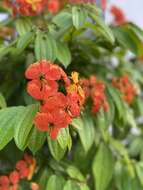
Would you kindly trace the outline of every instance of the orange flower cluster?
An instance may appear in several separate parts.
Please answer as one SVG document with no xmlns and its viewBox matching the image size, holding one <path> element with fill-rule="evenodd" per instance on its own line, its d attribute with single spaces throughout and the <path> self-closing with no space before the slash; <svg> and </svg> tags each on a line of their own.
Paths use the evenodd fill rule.
<svg viewBox="0 0 143 190">
<path fill-rule="evenodd" d="M 52 139 L 56 139 L 61 128 L 66 128 L 71 123 L 73 118 L 80 116 L 80 109 L 84 101 L 84 94 L 81 89 L 78 82 L 78 75 L 76 72 L 72 74 L 71 81 L 61 67 L 50 62 L 45 60 L 41 61 L 30 65 L 26 71 L 25 75 L 27 79 L 30 79 L 27 86 L 27 92 L 35 99 L 41 101 L 41 105 L 39 111 L 36 115 L 35 120 L 34 118 L 34 123 L 37 128 L 42 131 L 47 131 Z"/>
<path fill-rule="evenodd" d="M 110 10 L 110 11 L 114 18 L 114 24 L 117 25 L 121 25 L 125 23 L 127 22 L 125 21 L 127 21 L 123 12 L 120 8 L 114 5 L 113 5 Z"/>
<path fill-rule="evenodd" d="M 129 79 L 130 78 L 126 75 L 124 76 L 123 76 L 119 78 L 113 78 L 112 83 L 112 85 L 116 88 L 120 90 L 123 96 L 123 99 L 129 104 L 131 104 L 133 102 L 134 98 L 137 94 L 137 91 L 135 87 L 131 82 Z"/>
<path fill-rule="evenodd" d="M 105 85 L 103 81 L 99 81 L 95 76 L 91 76 L 91 77 L 88 78 L 90 79 L 84 79 L 86 78 L 80 80 L 81 85 L 83 88 L 84 89 L 86 98 L 91 97 L 93 105 L 92 103 L 92 112 L 95 113 L 99 112 L 102 107 L 105 112 L 107 112 L 109 109 L 109 105 L 106 98 L 105 93 Z"/>
<path fill-rule="evenodd" d="M 27 154 L 24 154 L 24 156 L 23 160 L 21 160 L 16 163 L 16 167 L 14 171 L 12 171 L 7 177 L 6 175 L 0 176 L 0 190 L 18 190 L 19 186 L 20 180 L 24 179 L 31 180 L 33 175 L 35 171 L 36 165 L 36 160 Z M 35 189 L 37 188 L 33 189 L 35 188 L 31 186 L 31 190 L 37 190 Z M 38 190 L 38 187 L 37 189 Z"/>
<path fill-rule="evenodd" d="M 51 13 L 56 13 L 68 3 L 74 4 L 89 3 L 94 3 L 97 1 L 95 0 L 4 0 L 4 6 L 7 6 L 12 8 L 13 10 L 13 15 L 16 16 L 18 14 L 24 16 L 33 16 L 37 15 L 41 13 L 45 10 L 47 10 Z M 103 10 L 105 9 L 106 5 L 106 0 L 101 0 L 101 6 Z"/>
<path fill-rule="evenodd" d="M 55 13 L 59 10 L 60 6 L 60 1 L 58 0 L 13 0 L 15 1 L 11 0 L 5 0 L 5 4 L 10 7 L 12 7 L 13 11 L 13 15 L 16 16 L 18 14 L 19 14 L 23 16 L 34 16 L 39 14 L 43 12 L 44 10 L 49 9 L 47 10 L 51 13 Z"/>
</svg>

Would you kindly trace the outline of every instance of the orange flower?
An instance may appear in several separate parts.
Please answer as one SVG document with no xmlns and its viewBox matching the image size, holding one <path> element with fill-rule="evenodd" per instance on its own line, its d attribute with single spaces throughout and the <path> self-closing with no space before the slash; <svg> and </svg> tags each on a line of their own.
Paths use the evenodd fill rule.
<svg viewBox="0 0 143 190">
<path fill-rule="evenodd" d="M 11 172 L 9 176 L 9 178 L 10 182 L 14 185 L 18 184 L 20 178 L 19 174 L 16 170 L 12 172 Z"/>
<path fill-rule="evenodd" d="M 39 185 L 36 183 L 32 182 L 31 185 L 31 190 L 39 190 Z"/>
<path fill-rule="evenodd" d="M 22 15 L 23 16 L 34 16 L 39 14 L 43 11 L 44 11 L 47 4 L 47 0 L 17 0 L 13 1 L 9 0 L 6 0 L 6 4 L 10 7 L 12 7 L 14 16 L 18 14 Z"/>
<path fill-rule="evenodd" d="M 97 113 L 98 112 L 103 108 L 103 110 L 107 112 L 109 109 L 109 105 L 107 101 L 106 97 L 104 93 L 105 89 L 105 85 L 102 81 L 96 80 L 98 79 L 94 76 L 90 76 L 89 79 L 85 79 L 85 78 L 80 81 L 81 85 L 83 88 L 85 92 L 86 96 L 86 98 L 90 97 L 92 100 L 92 108 L 91 108 L 93 113 Z"/>
<path fill-rule="evenodd" d="M 47 131 L 52 139 L 56 139 L 61 128 L 66 128 L 71 123 L 73 118 L 80 116 L 80 109 L 84 101 L 84 92 L 81 87 L 79 83 L 78 76 L 78 72 L 72 72 L 71 81 L 61 67 L 50 62 L 45 60 L 43 60 L 36 63 L 30 65 L 27 69 L 25 73 L 26 78 L 30 80 L 27 86 L 27 92 L 34 98 L 41 101 L 41 105 L 39 111 L 36 115 L 34 119 L 34 123 L 37 128 L 41 131 Z M 59 90 L 62 89 L 62 91 Z"/>
<path fill-rule="evenodd" d="M 47 7 L 48 5 L 48 11 L 51 13 L 55 13 L 59 11 L 60 7 L 60 1 L 58 0 L 49 0 L 48 3 Z"/>
<path fill-rule="evenodd" d="M 125 15 L 124 14 L 122 10 L 118 7 L 114 5 L 113 5 L 110 10 L 110 11 L 114 18 L 114 24 L 117 25 L 121 25 L 125 23 L 126 21 Z"/>
<path fill-rule="evenodd" d="M 113 78 L 112 83 L 112 85 L 116 88 L 121 91 L 123 98 L 128 104 L 131 104 L 133 102 L 134 98 L 137 94 L 137 91 L 135 87 L 131 82 L 129 79 L 130 78 L 126 75 L 123 76 L 119 78 Z"/>
</svg>

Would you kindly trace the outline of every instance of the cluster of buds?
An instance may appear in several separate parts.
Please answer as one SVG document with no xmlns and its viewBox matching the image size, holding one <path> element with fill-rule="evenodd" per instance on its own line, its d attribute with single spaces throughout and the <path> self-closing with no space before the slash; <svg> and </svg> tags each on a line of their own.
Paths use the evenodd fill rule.
<svg viewBox="0 0 143 190">
<path fill-rule="evenodd" d="M 16 165 L 15 170 L 14 170 L 8 175 L 6 175 L 0 176 L 0 190 L 18 190 L 19 188 L 20 179 L 21 180 L 25 179 L 27 180 L 31 180 L 36 168 L 36 160 L 32 157 L 27 154 L 24 154 L 24 158 L 16 163 Z M 38 185 L 35 183 L 31 183 L 31 190 L 38 190 Z M 36 185 L 33 185 L 34 184 Z"/>
<path fill-rule="evenodd" d="M 35 126 L 41 131 L 47 131 L 52 139 L 56 139 L 61 128 L 66 128 L 72 121 L 72 119 L 79 116 L 81 107 L 84 101 L 84 94 L 82 90 L 79 85 L 78 78 L 78 74 L 74 71 L 70 79 L 68 77 L 61 67 L 50 62 L 45 60 L 43 60 L 30 65 L 27 69 L 25 74 L 26 78 L 30 80 L 27 86 L 27 92 L 35 99 L 41 102 L 40 106 L 39 111 L 36 115 L 34 121 Z"/>
<path fill-rule="evenodd" d="M 114 18 L 113 23 L 113 24 L 117 25 L 121 25 L 127 22 L 127 21 L 123 12 L 120 8 L 114 5 L 113 5 L 110 10 L 110 11 Z"/>
<path fill-rule="evenodd" d="M 13 14 L 14 16 L 18 14 L 24 16 L 33 16 L 37 15 L 41 13 L 45 10 L 46 10 L 47 8 L 50 13 L 55 13 L 59 10 L 60 6 L 60 1 L 58 0 L 5 0 L 5 5 L 6 5 L 12 8 L 13 10 Z"/>
<path fill-rule="evenodd" d="M 113 86 L 119 90 L 120 90 L 121 94 L 122 92 L 123 98 L 128 104 L 131 104 L 133 102 L 134 98 L 137 94 L 137 90 L 130 80 L 129 81 L 129 77 L 126 75 L 123 76 L 118 78 L 113 78 L 112 83 Z"/>
<path fill-rule="evenodd" d="M 95 113 L 99 112 L 102 108 L 106 113 L 109 109 L 109 105 L 106 98 L 105 93 L 105 85 L 103 81 L 99 81 L 95 76 L 91 76 L 87 79 L 83 78 L 80 82 L 82 87 L 83 87 L 83 90 L 84 88 L 86 98 L 90 97 L 92 100 L 92 112 Z"/>
</svg>

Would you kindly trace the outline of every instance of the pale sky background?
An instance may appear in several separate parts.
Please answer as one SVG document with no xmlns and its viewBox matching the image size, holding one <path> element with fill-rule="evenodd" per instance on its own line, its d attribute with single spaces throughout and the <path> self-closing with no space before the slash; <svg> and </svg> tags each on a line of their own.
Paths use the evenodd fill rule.
<svg viewBox="0 0 143 190">
<path fill-rule="evenodd" d="M 135 23 L 143 28 L 143 0 L 109 0 L 109 5 L 108 5 L 110 8 L 111 4 L 112 4 L 116 5 L 123 9 L 123 11 L 124 11 L 127 18 L 127 19 L 132 21 L 135 22 Z M 108 14 L 106 19 L 109 21 L 111 19 L 109 15 Z"/>
</svg>

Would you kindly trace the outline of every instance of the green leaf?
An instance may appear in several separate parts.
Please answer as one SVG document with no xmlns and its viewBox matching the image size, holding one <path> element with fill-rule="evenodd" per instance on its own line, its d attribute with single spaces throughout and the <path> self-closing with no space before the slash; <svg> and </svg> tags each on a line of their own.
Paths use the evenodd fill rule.
<svg viewBox="0 0 143 190">
<path fill-rule="evenodd" d="M 84 180 L 85 182 L 85 178 L 78 168 L 74 166 L 71 165 L 69 166 L 68 167 L 66 170 L 69 176 L 72 178 L 83 182 Z"/>
<path fill-rule="evenodd" d="M 38 173 L 38 179 L 35 181 L 38 183 L 39 187 L 40 190 L 44 189 L 45 190 L 46 190 L 47 182 L 50 177 L 53 173 L 51 169 L 48 167 L 48 168 L 44 166 L 44 167 L 39 170 Z"/>
<path fill-rule="evenodd" d="M 64 128 L 60 130 L 57 140 L 62 149 L 66 149 L 67 147 L 71 148 L 71 143 L 70 145 L 71 141 L 71 137 L 69 132 L 69 128 Z"/>
<path fill-rule="evenodd" d="M 132 128 L 136 128 L 137 127 L 134 115 L 133 110 L 131 108 L 127 107 L 126 118 L 127 116 L 127 122 Z"/>
<path fill-rule="evenodd" d="M 118 90 L 117 90 L 111 86 L 108 86 L 107 91 L 108 89 L 109 94 L 111 97 L 115 105 L 116 109 L 117 110 L 119 119 L 126 117 L 125 109 L 125 105 L 121 97 L 121 95 Z"/>
<path fill-rule="evenodd" d="M 90 190 L 88 186 L 86 184 L 82 184 L 81 186 L 80 184 L 80 190 Z"/>
<path fill-rule="evenodd" d="M 80 190 L 79 186 L 73 181 L 69 180 L 68 180 L 65 185 L 63 189 L 64 190 Z"/>
<path fill-rule="evenodd" d="M 127 149 L 125 147 L 121 142 L 112 138 L 110 138 L 110 144 L 111 144 L 113 149 L 121 156 L 123 157 L 128 169 L 128 171 L 133 178 L 135 175 L 133 166 L 131 161 L 130 160 Z"/>
<path fill-rule="evenodd" d="M 7 104 L 3 95 L 0 93 L 0 108 L 6 108 L 7 106 Z"/>
<path fill-rule="evenodd" d="M 48 189 L 53 190 L 63 190 L 63 188 L 65 181 L 63 177 L 61 176 L 52 175 L 49 179 L 47 185 L 46 189 L 44 190 L 50 190 Z"/>
<path fill-rule="evenodd" d="M 79 7 L 73 6 L 72 9 L 72 15 L 73 25 L 74 25 L 76 29 L 78 29 L 84 25 L 86 21 L 87 17 L 87 13 L 85 9 Z"/>
<path fill-rule="evenodd" d="M 134 138 L 130 144 L 129 149 L 129 154 L 134 157 L 138 157 L 136 156 L 140 155 L 141 151 L 142 153 L 143 141 L 142 137 L 137 137 L 135 138 Z"/>
<path fill-rule="evenodd" d="M 128 23 L 127 25 L 121 26 L 114 28 L 113 29 L 114 34 L 117 40 L 121 46 L 132 51 L 135 54 L 139 56 L 143 55 L 143 45 L 139 38 L 136 34 L 133 30 L 131 30 L 133 29 L 128 27 Z"/>
<path fill-rule="evenodd" d="M 85 114 L 82 116 L 81 117 L 79 121 L 80 121 L 80 123 L 81 127 L 82 125 L 81 130 L 78 131 L 78 133 L 80 137 L 81 142 L 85 151 L 87 152 L 91 147 L 95 139 L 95 137 L 94 124 L 91 116 L 87 114 Z"/>
<path fill-rule="evenodd" d="M 117 153 L 123 157 L 125 162 L 126 162 L 128 170 L 128 171 L 133 178 L 135 176 L 134 171 L 134 169 L 129 157 L 128 152 L 124 145 L 119 141 L 112 138 L 110 138 L 110 143 L 115 151 L 117 151 Z"/>
<path fill-rule="evenodd" d="M 29 105 L 31 106 L 23 107 L 23 108 L 17 115 L 17 120 L 15 124 L 15 128 L 14 137 L 16 144 L 17 145 L 19 149 L 23 150 L 27 144 L 28 143 L 28 139 L 30 132 L 32 129 L 33 124 L 33 120 L 35 115 L 38 110 L 38 106 L 36 105 Z"/>
<path fill-rule="evenodd" d="M 35 55 L 37 60 L 47 59 L 48 60 L 54 61 L 57 55 L 57 48 L 55 39 L 48 33 L 44 33 L 40 31 L 38 31 L 37 34 L 35 41 Z"/>
<path fill-rule="evenodd" d="M 34 154 L 42 147 L 46 139 L 46 133 L 42 132 L 41 132 L 35 127 L 34 127 L 31 132 L 30 135 L 28 142 L 28 146 L 29 148 L 32 152 Z"/>
<path fill-rule="evenodd" d="M 123 144 L 119 141 L 112 138 L 110 138 L 110 142 L 114 149 L 122 156 L 126 158 L 128 158 L 128 152 Z"/>
<path fill-rule="evenodd" d="M 63 64 L 66 69 L 67 67 L 71 62 L 71 55 L 70 51 L 68 47 L 65 43 L 59 42 L 57 44 L 57 59 Z"/>
<path fill-rule="evenodd" d="M 141 97 L 137 96 L 134 101 L 134 104 L 135 108 L 134 109 L 136 114 L 138 115 L 136 116 L 142 116 L 143 114 L 143 102 Z M 138 113 L 136 113 L 136 112 L 137 112 Z"/>
<path fill-rule="evenodd" d="M 138 163 L 137 162 L 135 166 L 137 174 L 137 175 L 140 181 L 142 186 L 143 186 L 143 162 L 139 162 Z"/>
<path fill-rule="evenodd" d="M 98 151 L 94 159 L 92 167 L 93 171 L 94 178 L 95 180 L 95 184 L 96 190 L 105 190 L 109 184 L 109 183 L 111 180 L 113 174 L 114 166 L 114 161 L 112 153 L 109 148 L 105 144 L 101 143 Z"/>
<path fill-rule="evenodd" d="M 100 133 L 101 131 L 102 136 L 105 141 L 108 141 L 109 132 L 108 134 L 109 124 L 107 118 L 105 116 L 104 110 L 101 109 L 100 112 L 99 111 L 96 115 L 96 121 L 95 119 L 96 124 L 97 128 L 98 126 Z"/>
<path fill-rule="evenodd" d="M 115 115 L 115 107 L 113 102 L 111 98 L 108 98 L 107 101 L 109 105 L 109 110 L 106 112 L 104 112 L 105 118 L 107 125 L 108 126 L 109 126 L 113 123 Z"/>
<path fill-rule="evenodd" d="M 109 42 L 113 44 L 115 41 L 115 39 L 112 31 L 104 22 L 101 18 L 102 17 L 96 16 L 98 15 L 91 13 L 93 12 L 89 12 L 89 15 L 92 17 L 96 24 L 98 28 L 98 31 L 101 32 L 102 36 L 103 34 L 105 38 L 106 36 L 106 38 Z"/>
<path fill-rule="evenodd" d="M 48 143 L 50 152 L 54 159 L 58 161 L 62 159 L 66 151 L 66 149 L 62 149 L 58 141 L 56 140 L 52 140 L 48 135 Z"/>
<path fill-rule="evenodd" d="M 52 23 L 59 27 L 60 28 L 69 28 L 72 24 L 72 17 L 71 13 L 63 11 L 61 12 L 60 12 L 54 17 L 53 18 Z"/>
<path fill-rule="evenodd" d="M 100 110 L 101 111 L 96 114 L 96 124 L 99 129 L 104 130 L 108 129 L 108 127 L 109 127 L 105 117 L 104 110 Z"/>
<path fill-rule="evenodd" d="M 32 29 L 32 24 L 30 20 L 31 19 L 25 18 L 18 18 L 16 21 L 16 29 L 20 36 L 24 35 Z"/>
<path fill-rule="evenodd" d="M 101 10 L 101 8 L 94 4 L 93 4 L 87 3 L 89 4 L 84 5 L 86 9 L 87 9 L 91 12 L 94 12 L 92 13 L 98 16 L 102 16 L 103 14 L 103 10 Z"/>
<path fill-rule="evenodd" d="M 0 110 L 0 150 L 4 148 L 4 146 L 8 144 L 12 139 L 14 135 L 14 129 L 16 121 L 16 117 L 19 111 L 20 112 L 22 108 L 23 110 L 23 107 L 21 106 L 17 107 L 15 107 L 5 108 Z"/>
<path fill-rule="evenodd" d="M 13 48 L 9 46 L 6 47 L 5 45 L 4 47 L 0 47 L 0 59 L 11 52 Z"/>
<path fill-rule="evenodd" d="M 116 184 L 118 184 L 118 189 L 121 190 L 142 190 L 142 188 L 140 182 L 136 176 L 134 177 L 130 176 L 125 165 L 123 165 L 122 168 L 119 168 L 116 175 L 117 175 L 116 178 L 116 182 L 117 180 Z"/>
<path fill-rule="evenodd" d="M 17 53 L 21 53 L 30 43 L 33 39 L 34 34 L 35 33 L 30 31 L 20 37 L 17 44 L 17 48 L 19 52 Z"/>
<path fill-rule="evenodd" d="M 82 127 L 83 124 L 82 121 L 80 117 L 77 118 L 74 118 L 72 121 L 71 125 L 76 129 L 78 130 L 82 130 L 83 125 Z"/>
<path fill-rule="evenodd" d="M 143 42 L 143 31 L 140 27 L 133 23 L 128 23 L 127 27 L 131 29 L 133 32 L 134 30 L 134 32 L 138 37 L 140 40 L 141 41 Z"/>
</svg>

